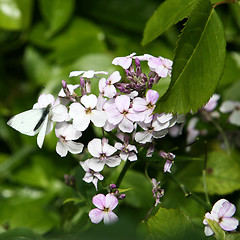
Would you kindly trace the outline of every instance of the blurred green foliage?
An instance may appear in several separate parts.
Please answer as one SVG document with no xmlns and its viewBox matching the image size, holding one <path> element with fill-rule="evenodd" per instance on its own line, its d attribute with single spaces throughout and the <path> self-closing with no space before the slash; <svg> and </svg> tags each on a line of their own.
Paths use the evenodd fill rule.
<svg viewBox="0 0 240 240">
<path fill-rule="evenodd" d="M 111 227 L 100 224 L 96 226 L 90 223 L 88 213 L 92 206 L 90 197 L 96 193 L 94 187 L 82 181 L 84 173 L 78 162 L 84 157 L 80 156 L 76 157 L 69 155 L 63 159 L 55 153 L 56 139 L 53 132 L 46 137 L 43 149 L 37 149 L 36 138 L 21 135 L 6 125 L 7 120 L 13 115 L 31 108 L 41 92 L 57 94 L 61 87 L 61 79 L 65 80 L 69 83 L 76 83 L 77 79 L 68 79 L 69 72 L 75 70 L 102 70 L 111 72 L 117 68 L 110 63 L 115 56 L 124 56 L 134 52 L 141 54 L 147 53 L 172 59 L 178 36 L 185 21 L 171 27 L 158 38 L 145 46 L 141 45 L 145 25 L 162 1 L 150 0 L 98 0 L 86 1 L 78 0 L 0 0 L 0 128 L 1 149 L 0 156 L 0 233 L 0 240 L 18 240 L 20 235 L 25 240 L 88 239 L 98 236 L 98 239 L 145 239 L 155 226 L 151 224 L 152 219 L 146 224 L 151 227 L 147 231 L 144 226 L 138 226 L 139 221 L 144 219 L 155 200 L 151 198 L 151 186 L 144 174 L 145 165 L 149 165 L 148 160 L 136 164 L 128 173 L 122 184 L 122 188 L 132 188 L 125 202 L 121 203 L 120 219 L 119 223 Z M 240 100 L 240 53 L 240 8 L 237 4 L 221 7 L 217 11 L 223 23 L 227 45 L 227 55 L 224 73 L 217 91 L 226 99 Z M 209 159 L 209 167 L 216 167 L 216 173 L 207 175 L 207 182 L 214 185 L 208 191 L 217 199 L 217 194 L 228 194 L 231 199 L 239 199 L 239 172 L 235 172 L 239 167 L 240 154 L 236 151 L 233 156 L 225 156 L 215 146 L 216 139 L 210 139 L 212 147 Z M 167 208 L 180 208 L 183 212 L 177 211 L 175 216 L 181 220 L 165 224 L 180 224 L 173 227 L 179 228 L 186 224 L 186 229 L 192 224 L 184 214 L 188 215 L 199 229 L 203 229 L 201 223 L 206 210 L 191 199 L 186 199 L 177 185 L 163 181 L 164 186 L 167 190 L 165 200 L 163 197 L 163 206 Z M 197 164 L 191 162 L 183 163 L 176 158 L 175 170 L 183 169 L 178 178 L 201 196 L 203 191 L 200 178 L 202 161 Z M 163 178 L 162 170 L 163 164 L 156 155 L 148 171 Z M 162 148 L 170 149 L 173 144 L 184 148 L 185 134 L 173 143 L 169 138 L 159 142 Z M 65 185 L 63 174 L 74 175 L 77 181 L 75 189 Z M 115 180 L 123 166 L 121 165 L 115 169 L 106 169 L 104 173 L 111 180 Z M 170 80 L 164 80 L 156 87 L 162 96 L 166 90 Z M 94 129 L 90 129 L 83 135 L 82 142 L 87 143 L 95 134 Z M 202 141 L 200 147 L 191 152 L 188 157 L 202 155 Z M 215 187 L 222 176 L 227 179 L 219 190 Z M 171 218 L 172 212 L 165 211 L 166 219 Z M 100 191 L 111 182 L 103 182 Z M 164 218 L 160 210 L 155 218 Z M 97 85 L 93 85 L 93 92 L 97 90 Z M 197 233 L 196 239 L 200 239 L 202 235 Z M 180 150 L 179 155 L 186 153 Z M 163 234 L 162 229 L 158 229 Z"/>
</svg>

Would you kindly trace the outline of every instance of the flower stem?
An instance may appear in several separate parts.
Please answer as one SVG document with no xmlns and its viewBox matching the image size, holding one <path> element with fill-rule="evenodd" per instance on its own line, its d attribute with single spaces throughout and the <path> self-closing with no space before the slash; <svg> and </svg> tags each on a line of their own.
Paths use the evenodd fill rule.
<svg viewBox="0 0 240 240">
<path fill-rule="evenodd" d="M 116 182 L 117 189 L 119 187 L 123 179 L 123 178 L 125 175 L 131 164 L 131 162 L 127 160 L 127 161 L 122 170 L 119 176 L 118 177 L 117 181 Z"/>
<path fill-rule="evenodd" d="M 213 119 L 211 119 L 212 122 L 220 133 L 221 133 L 224 143 L 224 144 L 226 148 L 227 153 L 230 154 L 230 148 L 228 140 L 224 131 L 218 122 Z"/>
<path fill-rule="evenodd" d="M 182 183 L 174 176 L 171 174 L 169 174 L 167 173 L 171 180 L 177 184 L 182 190 L 183 192 L 185 197 L 191 197 L 197 202 L 208 210 L 212 209 L 211 208 L 211 206 L 204 201 L 194 193 L 193 193 Z"/>
<path fill-rule="evenodd" d="M 204 153 L 205 151 L 204 165 L 202 173 L 203 183 L 205 195 L 206 201 L 209 206 L 211 205 L 208 194 L 206 180 L 206 176 L 207 160 L 207 143 L 205 140 L 204 145 Z"/>
</svg>

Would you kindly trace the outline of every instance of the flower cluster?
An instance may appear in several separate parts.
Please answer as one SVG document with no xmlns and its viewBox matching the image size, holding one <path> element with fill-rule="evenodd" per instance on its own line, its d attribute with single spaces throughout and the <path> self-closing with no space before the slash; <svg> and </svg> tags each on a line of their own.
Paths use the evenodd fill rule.
<svg viewBox="0 0 240 240">
<path fill-rule="evenodd" d="M 156 57 L 146 54 L 138 56 L 134 53 L 128 56 L 115 58 L 112 62 L 115 65 L 121 66 L 125 72 L 125 77 L 121 76 L 119 71 L 115 71 L 109 75 L 104 71 L 74 71 L 70 73 L 69 77 L 79 77 L 79 84 L 68 84 L 63 80 L 61 89 L 56 100 L 51 94 L 42 94 L 39 98 L 33 109 L 15 116 L 9 121 L 9 125 L 21 132 L 25 134 L 32 135 L 38 134 L 38 144 L 41 148 L 46 134 L 51 133 L 55 122 L 55 133 L 58 140 L 56 147 L 56 151 L 61 157 L 65 157 L 69 152 L 73 154 L 81 154 L 85 148 L 92 157 L 84 161 L 80 161 L 80 165 L 86 173 L 83 178 L 85 182 L 93 184 L 98 191 L 98 181 L 105 179 L 101 172 L 105 166 L 112 168 L 118 166 L 123 161 L 137 161 L 138 157 L 139 147 L 146 147 L 147 151 L 146 157 L 150 157 L 153 153 L 156 139 L 162 138 L 167 135 L 170 129 L 174 127 L 177 123 L 183 123 L 185 119 L 182 115 L 174 115 L 170 113 L 155 113 L 154 110 L 159 97 L 159 93 L 151 88 L 161 79 L 171 75 L 172 61 L 162 57 Z M 95 196 L 93 203 L 101 210 L 95 210 L 91 212 L 90 217 L 94 222 L 98 222 L 103 218 L 106 223 L 117 219 L 111 212 L 116 206 L 116 202 L 112 194 L 107 196 L 99 195 Z M 86 144 L 81 143 L 81 137 L 84 131 L 88 129 L 90 125 L 98 128 L 102 128 L 103 138 L 93 138 Z M 96 95 L 91 92 L 91 82 L 98 81 L 99 94 Z M 164 171 L 170 171 L 173 158 L 169 157 L 165 166 Z M 150 69 L 148 74 L 143 73 L 141 65 L 145 61 Z M 115 138 L 116 142 L 109 141 L 107 137 L 115 130 Z M 28 116 L 33 119 L 25 121 Z M 157 199 L 159 199 L 161 194 L 157 194 Z M 21 124 L 17 123 L 21 120 Z"/>
</svg>

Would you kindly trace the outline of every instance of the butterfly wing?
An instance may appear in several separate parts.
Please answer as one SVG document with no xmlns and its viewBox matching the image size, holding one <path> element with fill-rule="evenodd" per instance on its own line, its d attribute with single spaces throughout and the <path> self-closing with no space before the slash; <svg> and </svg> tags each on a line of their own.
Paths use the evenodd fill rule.
<svg viewBox="0 0 240 240">
<path fill-rule="evenodd" d="M 7 123 L 10 126 L 21 133 L 24 134 L 31 136 L 32 136 L 38 133 L 39 131 L 39 129 L 35 129 L 35 128 L 39 122 L 42 117 L 43 113 L 45 109 L 44 108 L 41 108 L 37 109 L 33 109 L 23 112 L 12 117 Z"/>
<path fill-rule="evenodd" d="M 46 115 L 46 116 L 39 129 L 39 133 L 37 137 L 37 143 L 40 149 L 41 147 L 42 149 L 42 147 L 44 140 L 46 133 L 47 135 L 47 131 L 49 120 L 49 115 Z"/>
</svg>

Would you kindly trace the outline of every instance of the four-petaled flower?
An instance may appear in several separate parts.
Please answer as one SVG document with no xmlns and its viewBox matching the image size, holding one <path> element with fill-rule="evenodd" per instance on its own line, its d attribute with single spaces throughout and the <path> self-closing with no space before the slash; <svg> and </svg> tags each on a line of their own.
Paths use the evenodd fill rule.
<svg viewBox="0 0 240 240">
<path fill-rule="evenodd" d="M 210 213 L 208 211 L 205 215 L 205 219 L 203 220 L 203 224 L 206 225 L 204 231 L 204 232 L 206 236 L 210 236 L 214 233 L 211 228 L 208 224 L 207 219 L 210 219 L 216 221 L 223 230 L 228 231 L 232 231 L 236 229 L 239 223 L 239 222 L 236 218 L 232 217 L 235 213 L 236 212 L 236 208 L 234 204 L 230 203 L 228 200 L 224 199 L 219 199 L 214 205 Z"/>
<path fill-rule="evenodd" d="M 102 194 L 99 194 L 93 197 L 92 201 L 93 203 L 97 208 L 93 209 L 89 212 L 89 215 L 91 222 L 97 224 L 103 220 L 104 224 L 109 224 L 118 221 L 118 217 L 117 216 L 112 210 L 114 210 L 118 204 L 118 200 L 114 195 L 109 193 L 106 196 Z"/>
<path fill-rule="evenodd" d="M 112 64 L 116 65 L 120 65 L 122 68 L 127 69 L 131 66 L 132 62 L 132 59 L 135 54 L 136 56 L 136 53 L 133 53 L 129 55 L 124 57 L 117 57 L 113 59 Z"/>
<path fill-rule="evenodd" d="M 74 71 L 70 72 L 69 78 L 70 77 L 80 76 L 81 74 L 81 77 L 91 78 L 96 77 L 96 74 L 108 74 L 108 72 L 103 71 L 99 71 L 90 70 L 86 71 Z"/>
<path fill-rule="evenodd" d="M 150 69 L 154 72 L 156 72 L 159 76 L 164 78 L 168 76 L 167 75 L 171 76 L 172 63 L 174 63 L 170 60 L 162 57 L 150 57 L 148 61 L 148 65 Z"/>
<path fill-rule="evenodd" d="M 130 161 L 135 161 L 137 160 L 137 156 L 136 153 L 138 152 L 136 146 L 129 144 L 129 136 L 125 136 L 124 138 L 123 136 L 123 144 L 118 142 L 116 142 L 114 146 L 116 149 L 121 150 L 120 154 L 119 155 L 122 160 L 126 161 L 128 159 Z"/>
<path fill-rule="evenodd" d="M 89 160 L 89 168 L 97 172 L 99 172 L 103 170 L 105 164 L 109 166 L 110 167 L 114 167 L 119 165 L 121 161 L 121 158 L 117 155 L 112 155 L 118 150 L 112 146 L 111 146 L 108 144 L 106 139 L 102 139 L 95 138 L 88 143 L 88 149 L 89 153 L 94 157 L 90 159 Z"/>
<path fill-rule="evenodd" d="M 159 95 L 157 91 L 153 90 L 148 90 L 146 94 L 146 99 L 140 97 L 136 97 L 133 101 L 133 110 L 137 111 L 138 112 L 142 112 L 146 113 L 144 122 L 147 123 L 151 122 L 153 118 L 153 111 L 155 107 L 155 105 L 159 97 Z"/>
<path fill-rule="evenodd" d="M 92 182 L 94 185 L 96 189 L 97 190 L 98 190 L 97 186 L 98 180 L 103 180 L 104 178 L 100 173 L 93 170 L 89 168 L 89 159 L 83 162 L 84 161 L 81 161 L 79 162 L 82 167 L 86 173 L 84 177 L 83 178 L 84 181 L 88 183 Z"/>
<path fill-rule="evenodd" d="M 99 84 L 99 89 L 100 91 L 105 97 L 112 98 L 116 95 L 116 89 L 114 85 L 116 83 L 120 81 L 121 80 L 121 76 L 119 72 L 118 71 L 114 71 L 107 79 L 104 78 L 100 79 Z"/>
<path fill-rule="evenodd" d="M 73 126 L 73 125 L 66 122 L 61 122 L 63 123 L 57 123 L 55 127 L 55 131 L 56 135 L 59 139 L 56 146 L 56 151 L 61 157 L 65 157 L 67 155 L 68 151 L 74 154 L 78 154 L 82 152 L 84 145 L 81 143 L 73 141 L 73 140 L 77 140 L 78 138 L 82 136 L 82 132 L 76 130 Z"/>
<path fill-rule="evenodd" d="M 134 122 L 139 121 L 143 121 L 145 117 L 145 113 L 141 112 L 135 112 L 131 106 L 130 97 L 126 95 L 120 95 L 122 96 L 117 96 L 115 100 L 115 104 L 112 104 L 112 106 L 107 108 L 106 110 L 108 114 L 108 122 L 114 125 L 118 125 L 118 128 L 123 132 L 131 133 L 134 129 L 133 121 Z"/>
<path fill-rule="evenodd" d="M 83 104 L 82 106 L 79 102 L 75 102 L 70 105 L 69 115 L 73 118 L 73 124 L 75 128 L 79 131 L 83 131 L 86 130 L 90 123 L 90 120 L 97 127 L 102 127 L 104 126 L 107 119 L 107 116 L 105 112 L 100 110 L 96 110 L 95 108 L 97 105 L 98 100 L 96 96 L 92 94 L 88 95 L 85 95 L 81 97 L 81 103 Z"/>
</svg>

